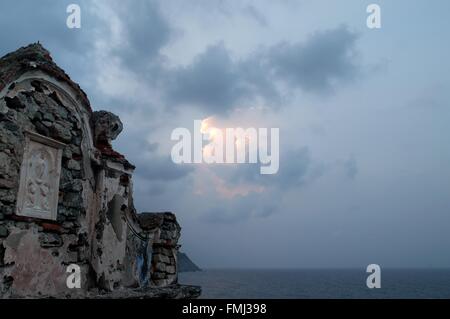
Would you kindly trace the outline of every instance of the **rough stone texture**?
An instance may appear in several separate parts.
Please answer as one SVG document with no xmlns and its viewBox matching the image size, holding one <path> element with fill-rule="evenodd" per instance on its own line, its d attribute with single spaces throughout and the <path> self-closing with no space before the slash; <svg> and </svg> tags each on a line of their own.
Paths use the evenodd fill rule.
<svg viewBox="0 0 450 319">
<path fill-rule="evenodd" d="M 191 299 L 198 298 L 201 294 L 201 288 L 197 286 L 181 285 L 169 285 L 171 286 L 162 287 L 142 288 L 126 290 L 118 290 L 111 293 L 104 294 L 90 295 L 89 298 L 102 299 L 151 299 L 155 298 L 162 299 Z"/>
<path fill-rule="evenodd" d="M 104 111 L 96 111 L 93 115 L 93 124 L 95 129 L 94 132 L 95 134 L 94 139 L 97 145 L 100 144 L 108 144 L 109 147 L 111 147 L 111 141 L 117 138 L 117 136 L 121 133 L 123 129 L 123 125 L 119 117 L 110 112 Z"/>
<path fill-rule="evenodd" d="M 177 273 L 177 256 L 179 247 L 177 243 L 180 236 L 181 227 L 177 222 L 174 214 L 167 212 L 163 213 L 143 213 L 138 215 L 138 221 L 141 228 L 146 231 L 154 233 L 153 242 L 153 253 L 151 263 L 152 266 L 151 283 L 156 286 L 164 286 L 176 283 L 178 278 Z"/>
<path fill-rule="evenodd" d="M 177 263 L 178 241 L 181 229 L 172 213 L 137 214 L 133 204 L 133 190 L 132 175 L 134 168 L 123 155 L 113 150 L 111 142 L 121 131 L 123 127 L 119 117 L 106 111 L 92 112 L 87 96 L 52 60 L 49 53 L 38 43 L 20 49 L 0 59 L 0 297 L 35 297 L 149 298 L 156 297 L 179 298 L 195 298 L 201 293 L 198 287 L 185 287 L 177 285 Z M 51 190 L 57 193 L 57 212 L 55 220 L 18 215 L 16 208 L 22 204 L 22 197 L 18 197 L 21 168 L 24 158 L 27 132 L 62 143 L 61 168 L 58 189 Z M 81 289 L 69 289 L 66 284 L 67 268 L 71 264 L 77 264 L 81 270 Z M 24 197 L 34 193 L 34 188 L 24 188 Z"/>
<path fill-rule="evenodd" d="M 31 70 L 40 70 L 42 73 L 47 74 L 58 81 L 66 83 L 77 95 L 77 97 L 82 103 L 85 106 L 90 110 L 90 104 L 86 95 L 76 83 L 72 82 L 69 76 L 53 62 L 49 52 L 38 43 L 21 48 L 14 52 L 8 54 L 3 57 L 0 62 L 0 69 L 2 75 L 0 79 L 0 91 L 25 73 Z"/>
</svg>

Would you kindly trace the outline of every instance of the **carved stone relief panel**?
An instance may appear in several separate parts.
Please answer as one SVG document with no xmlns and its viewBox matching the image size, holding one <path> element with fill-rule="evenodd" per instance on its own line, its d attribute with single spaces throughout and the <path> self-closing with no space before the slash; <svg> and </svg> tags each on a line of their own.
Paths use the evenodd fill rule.
<svg viewBox="0 0 450 319">
<path fill-rule="evenodd" d="M 17 206 L 16 215 L 51 220 L 56 220 L 57 216 L 59 187 L 59 183 L 61 172 L 62 149 L 65 145 L 52 139 L 30 132 L 26 132 L 25 148 L 21 168 L 19 190 L 17 198 Z"/>
</svg>

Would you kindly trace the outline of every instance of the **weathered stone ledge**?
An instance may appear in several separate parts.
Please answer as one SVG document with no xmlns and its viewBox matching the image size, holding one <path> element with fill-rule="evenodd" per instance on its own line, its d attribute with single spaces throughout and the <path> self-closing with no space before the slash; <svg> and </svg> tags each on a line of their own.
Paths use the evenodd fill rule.
<svg viewBox="0 0 450 319">
<path fill-rule="evenodd" d="M 179 285 L 178 284 L 164 287 L 136 288 L 135 289 L 127 288 L 119 289 L 112 292 L 100 293 L 95 290 L 88 291 L 87 295 L 63 295 L 49 296 L 43 295 L 39 297 L 11 296 L 6 299 L 197 299 L 201 294 L 201 286 Z"/>
<path fill-rule="evenodd" d="M 123 289 L 117 290 L 113 292 L 104 294 L 89 294 L 87 298 L 98 299 L 193 299 L 198 298 L 201 294 L 201 287 L 197 286 L 183 285 L 171 285 L 173 286 L 161 287 L 144 288 L 132 289 Z"/>
</svg>

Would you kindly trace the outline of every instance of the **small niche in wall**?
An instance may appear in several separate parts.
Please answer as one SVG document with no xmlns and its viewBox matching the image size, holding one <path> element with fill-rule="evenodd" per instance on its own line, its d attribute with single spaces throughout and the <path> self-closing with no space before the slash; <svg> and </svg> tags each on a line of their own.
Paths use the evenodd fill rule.
<svg viewBox="0 0 450 319">
<path fill-rule="evenodd" d="M 25 148 L 20 173 L 20 180 L 19 189 L 17 197 L 16 214 L 21 216 L 51 220 L 56 220 L 57 216 L 59 185 L 61 170 L 62 149 L 65 144 L 35 133 L 29 132 L 25 132 Z"/>
<path fill-rule="evenodd" d="M 118 240 L 118 241 L 122 241 L 123 224 L 122 215 L 122 207 L 124 200 L 122 196 L 116 194 L 113 198 L 108 204 L 108 210 L 106 214 L 107 217 L 112 226 Z"/>
</svg>

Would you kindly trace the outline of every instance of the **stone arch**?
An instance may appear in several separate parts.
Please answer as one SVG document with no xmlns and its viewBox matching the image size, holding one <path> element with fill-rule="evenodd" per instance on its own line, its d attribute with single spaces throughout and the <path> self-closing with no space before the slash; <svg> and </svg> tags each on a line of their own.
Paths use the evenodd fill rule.
<svg viewBox="0 0 450 319">
<path fill-rule="evenodd" d="M 0 100 L 11 95 L 11 91 L 16 87 L 35 81 L 41 82 L 56 92 L 62 99 L 65 107 L 70 108 L 72 112 L 72 115 L 76 117 L 77 121 L 80 125 L 82 132 L 82 139 L 81 143 L 83 159 L 83 167 L 85 176 L 90 182 L 93 189 L 95 184 L 94 175 L 91 165 L 91 160 L 95 159 L 96 149 L 94 145 L 93 135 L 93 131 L 90 125 L 92 116 L 92 111 L 90 110 L 90 106 L 84 104 L 79 97 L 79 93 L 75 92 L 72 87 L 48 75 L 41 71 L 23 73 L 20 77 L 6 84 L 4 89 L 0 92 Z"/>
<path fill-rule="evenodd" d="M 92 114 L 89 106 L 84 105 L 77 96 L 77 93 L 69 86 L 53 78 L 42 72 L 30 72 L 22 75 L 18 78 L 6 84 L 4 89 L 0 93 L 0 99 L 8 96 L 12 86 L 20 85 L 25 82 L 40 81 L 57 91 L 64 96 L 65 100 L 69 102 L 67 106 L 72 107 L 72 108 L 77 119 L 82 126 L 83 134 L 86 138 L 86 142 L 89 150 L 93 150 L 94 148 L 92 127 L 89 125 Z"/>
</svg>

